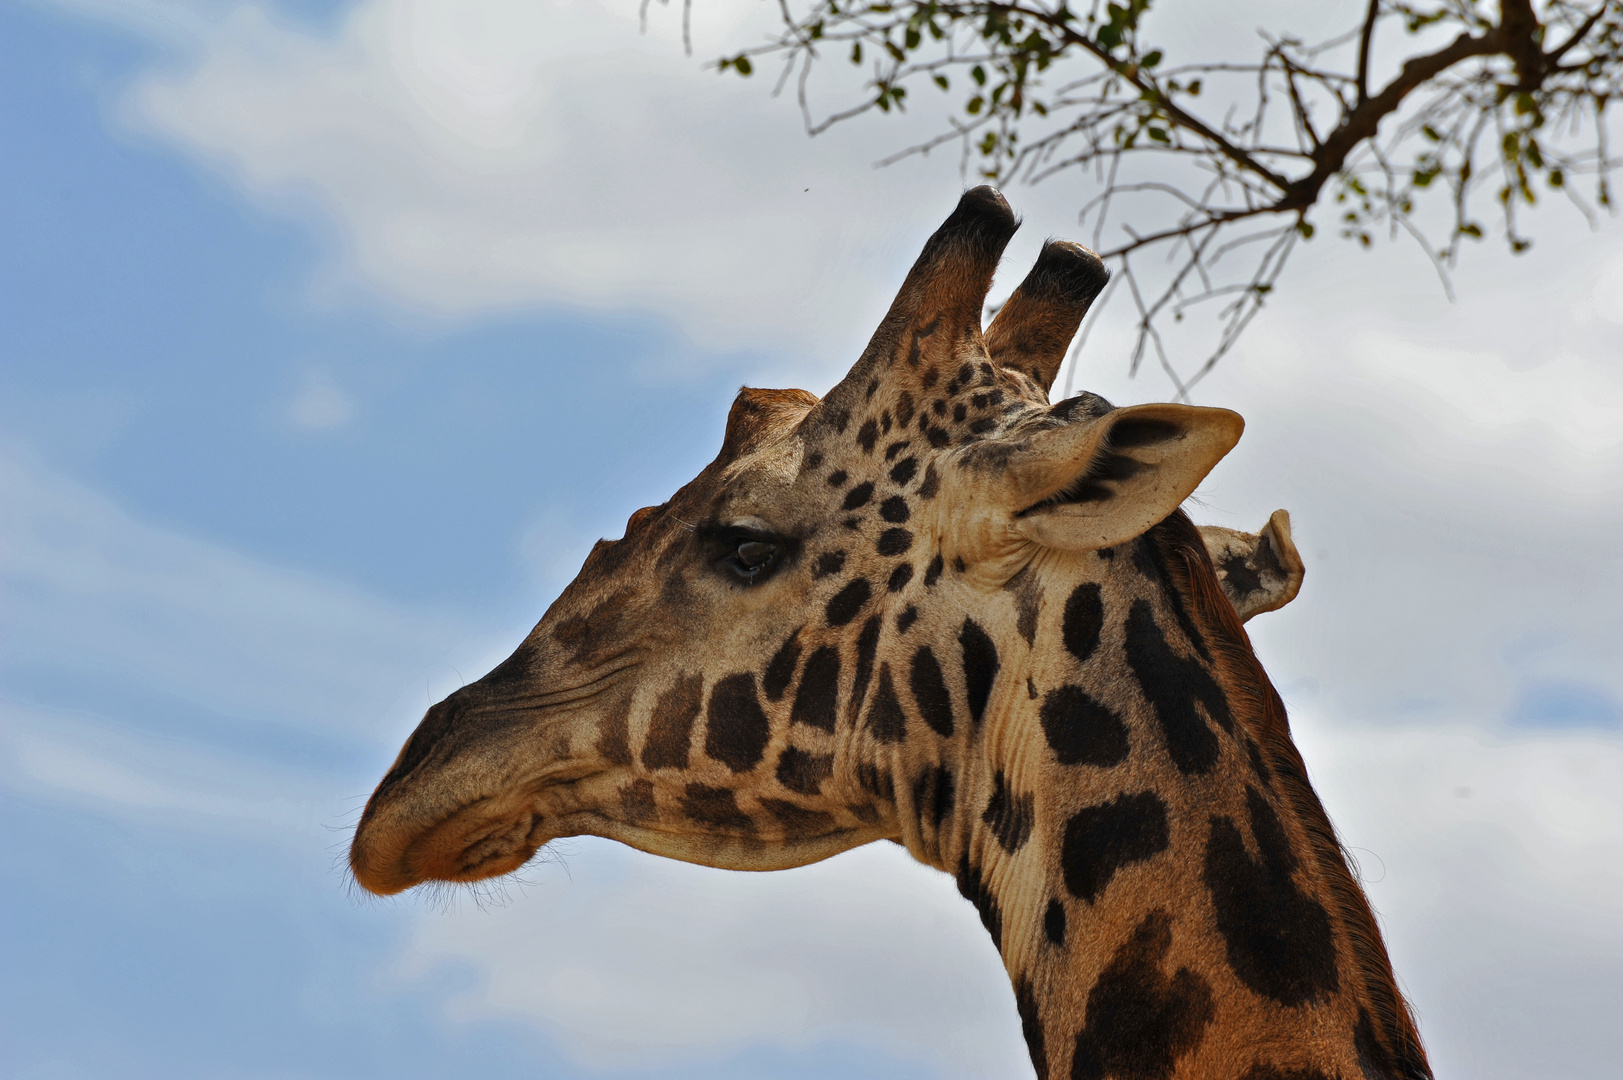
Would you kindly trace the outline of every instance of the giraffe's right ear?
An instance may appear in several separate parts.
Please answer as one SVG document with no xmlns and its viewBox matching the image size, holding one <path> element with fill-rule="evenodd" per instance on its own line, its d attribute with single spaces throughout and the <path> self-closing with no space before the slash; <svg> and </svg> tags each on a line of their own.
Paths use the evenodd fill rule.
<svg viewBox="0 0 1623 1080">
<path fill-rule="evenodd" d="M 1097 418 L 1039 432 L 1009 458 L 1003 479 L 1005 504 L 1013 512 L 1013 528 L 1025 538 L 1052 548 L 1077 551 L 1111 547 L 1138 537 L 1177 509 L 1213 467 L 1237 442 L 1245 425 L 1240 415 L 1229 410 L 1169 404 L 1150 404 L 1117 409 Z"/>
</svg>

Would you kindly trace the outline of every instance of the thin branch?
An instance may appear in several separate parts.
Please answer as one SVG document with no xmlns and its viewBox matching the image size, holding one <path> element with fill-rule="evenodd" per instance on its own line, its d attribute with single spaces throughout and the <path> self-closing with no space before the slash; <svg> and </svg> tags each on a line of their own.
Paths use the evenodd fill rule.
<svg viewBox="0 0 1623 1080">
<path fill-rule="evenodd" d="M 1360 31 L 1356 76 L 1357 103 L 1360 107 L 1368 100 L 1368 71 L 1371 47 L 1376 23 L 1380 12 L 1381 0 L 1370 0 L 1366 16 Z"/>
</svg>

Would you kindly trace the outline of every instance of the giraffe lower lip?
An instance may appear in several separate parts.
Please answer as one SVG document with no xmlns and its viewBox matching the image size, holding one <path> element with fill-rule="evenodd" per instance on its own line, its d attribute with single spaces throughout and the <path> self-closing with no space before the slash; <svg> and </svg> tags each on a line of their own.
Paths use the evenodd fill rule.
<svg viewBox="0 0 1623 1080">
<path fill-rule="evenodd" d="M 486 801 L 462 809 L 414 841 L 407 850 L 402 861 L 419 881 L 473 882 L 510 873 L 523 865 L 547 839 L 542 815 L 526 808 L 515 813 L 491 813 L 495 809 Z"/>
<path fill-rule="evenodd" d="M 425 830 L 412 830 L 416 834 L 407 836 L 385 827 L 362 831 L 352 854 L 352 865 L 357 881 L 370 892 L 391 895 L 430 881 L 467 883 L 503 875 L 520 868 L 550 838 L 544 817 L 530 806 L 486 799 L 462 807 Z"/>
</svg>

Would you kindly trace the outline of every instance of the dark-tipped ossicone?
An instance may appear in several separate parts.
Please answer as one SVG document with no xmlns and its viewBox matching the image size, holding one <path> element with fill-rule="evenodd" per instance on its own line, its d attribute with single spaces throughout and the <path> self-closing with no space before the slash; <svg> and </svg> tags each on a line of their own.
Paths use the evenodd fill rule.
<svg viewBox="0 0 1623 1080">
<path fill-rule="evenodd" d="M 984 185 L 965 192 L 953 212 L 930 237 L 864 352 L 843 380 L 827 394 L 813 415 L 838 423 L 866 396 L 871 380 L 884 381 L 897 364 L 916 371 L 928 363 L 945 363 L 964 349 L 985 354 L 980 315 L 1001 255 L 1020 223 L 999 191 Z"/>
<path fill-rule="evenodd" d="M 1110 271 L 1095 253 L 1075 243 L 1051 239 L 1045 243 L 1033 268 L 998 313 L 986 334 L 986 346 L 994 364 L 1026 373 L 1046 392 L 1051 386 L 1083 318 L 1110 278 Z"/>
</svg>

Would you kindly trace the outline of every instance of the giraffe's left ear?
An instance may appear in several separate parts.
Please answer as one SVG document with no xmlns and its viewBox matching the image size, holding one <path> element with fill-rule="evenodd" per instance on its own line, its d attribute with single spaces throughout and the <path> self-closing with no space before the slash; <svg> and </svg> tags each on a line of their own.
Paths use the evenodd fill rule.
<svg viewBox="0 0 1623 1080">
<path fill-rule="evenodd" d="M 1169 404 L 1151 404 L 1117 409 L 1097 418 L 1039 432 L 1009 457 L 1003 479 L 1003 498 L 1013 514 L 1013 526 L 1020 535 L 1045 546 L 1065 550 L 1091 550 L 1118 545 L 1137 537 L 1173 512 L 1239 439 L 1245 422 L 1230 410 Z"/>
<path fill-rule="evenodd" d="M 1223 590 L 1243 622 L 1256 615 L 1279 609 L 1297 596 L 1305 576 L 1305 567 L 1292 538 L 1288 511 L 1281 509 L 1275 511 L 1259 533 L 1253 534 L 1216 526 L 1200 526 L 1199 530 Z"/>
</svg>

